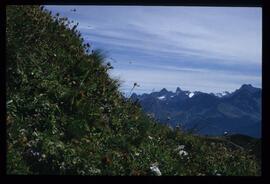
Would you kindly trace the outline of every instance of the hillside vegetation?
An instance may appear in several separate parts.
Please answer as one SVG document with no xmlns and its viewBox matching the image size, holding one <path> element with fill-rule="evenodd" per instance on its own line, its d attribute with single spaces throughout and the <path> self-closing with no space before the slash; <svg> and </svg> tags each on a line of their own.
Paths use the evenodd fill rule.
<svg viewBox="0 0 270 184">
<path fill-rule="evenodd" d="M 65 18 L 61 18 L 58 14 L 54 16 L 42 7 L 36 6 L 7 6 L 6 31 L 7 86 L 7 174 L 56 174 L 64 175 L 68 174 L 81 175 L 181 175 L 260 175 L 260 170 L 254 156 L 241 149 L 233 149 L 222 141 L 218 142 L 205 138 L 183 133 L 171 129 L 152 120 L 143 113 L 139 106 L 124 98 L 119 91 L 119 82 L 110 78 L 107 71 L 112 69 L 111 65 L 105 62 L 105 58 L 101 51 L 92 51 L 90 44 L 85 44 L 80 34 L 72 24 Z"/>
</svg>

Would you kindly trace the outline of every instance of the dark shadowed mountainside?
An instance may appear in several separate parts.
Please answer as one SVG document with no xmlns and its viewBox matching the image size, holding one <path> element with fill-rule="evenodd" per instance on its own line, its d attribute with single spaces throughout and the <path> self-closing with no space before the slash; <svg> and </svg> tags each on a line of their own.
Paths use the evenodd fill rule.
<svg viewBox="0 0 270 184">
<path fill-rule="evenodd" d="M 232 134 L 243 134 L 255 137 L 261 137 L 261 89 L 245 84 L 238 89 L 231 93 L 225 92 L 216 94 L 210 93 L 183 91 L 178 87 L 174 93 L 163 89 L 159 92 L 155 92 L 148 94 L 138 95 L 134 94 L 131 96 L 132 100 L 138 100 L 144 111 L 152 116 L 154 116 L 156 120 L 174 127 L 178 125 L 187 130 L 197 133 L 207 135 L 221 135 L 226 131 Z"/>
</svg>

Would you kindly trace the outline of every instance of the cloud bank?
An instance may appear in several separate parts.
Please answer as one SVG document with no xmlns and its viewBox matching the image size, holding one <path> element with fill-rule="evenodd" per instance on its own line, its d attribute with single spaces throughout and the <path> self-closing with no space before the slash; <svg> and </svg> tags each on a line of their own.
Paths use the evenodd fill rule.
<svg viewBox="0 0 270 184">
<path fill-rule="evenodd" d="M 132 88 L 133 82 L 137 82 L 142 86 L 135 91 L 139 93 L 149 92 L 154 88 L 157 90 L 164 87 L 173 90 L 178 86 L 193 91 L 198 90 L 208 92 L 232 91 L 239 87 L 244 83 L 248 83 L 261 88 L 262 37 L 262 15 L 261 8 L 214 7 L 179 7 L 109 6 L 45 6 L 54 13 L 59 12 L 61 15 L 80 23 L 78 28 L 85 40 L 93 45 L 94 49 L 99 48 L 107 52 L 108 59 L 113 65 L 115 69 L 111 72 L 112 77 L 119 77 L 123 82 L 121 90 L 127 92 Z M 69 11 L 76 7 L 76 12 Z"/>
</svg>

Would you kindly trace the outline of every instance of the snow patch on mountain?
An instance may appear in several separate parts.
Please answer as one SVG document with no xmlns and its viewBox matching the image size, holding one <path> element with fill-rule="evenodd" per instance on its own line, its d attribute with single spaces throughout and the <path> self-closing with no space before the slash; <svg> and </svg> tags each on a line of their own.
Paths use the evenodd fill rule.
<svg viewBox="0 0 270 184">
<path fill-rule="evenodd" d="M 159 100 L 163 100 L 167 97 L 163 96 L 157 97 Z"/>
<path fill-rule="evenodd" d="M 215 96 L 220 97 L 227 96 L 225 95 L 231 94 L 229 92 L 225 91 L 221 93 L 216 93 Z"/>
<path fill-rule="evenodd" d="M 193 92 L 190 93 L 189 93 L 188 97 L 189 96 L 190 99 L 194 94 Z"/>
</svg>

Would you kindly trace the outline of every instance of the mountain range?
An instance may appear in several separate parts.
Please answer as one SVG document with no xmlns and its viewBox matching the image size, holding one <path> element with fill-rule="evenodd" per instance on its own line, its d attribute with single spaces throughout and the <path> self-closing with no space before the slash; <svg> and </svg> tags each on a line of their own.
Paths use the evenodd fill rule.
<svg viewBox="0 0 270 184">
<path fill-rule="evenodd" d="M 147 94 L 138 95 L 134 93 L 130 97 L 132 101 L 138 101 L 144 112 L 161 123 L 166 124 L 171 127 L 174 128 L 179 126 L 183 130 L 192 132 L 198 134 L 213 136 L 223 135 L 225 131 L 229 134 L 242 134 L 254 137 L 261 137 L 261 89 L 248 84 L 243 84 L 240 88 L 231 93 L 227 92 L 217 93 L 206 93 L 198 91 L 193 92 L 182 90 L 178 87 L 175 92 L 169 91 L 164 88 L 160 91 Z"/>
</svg>

